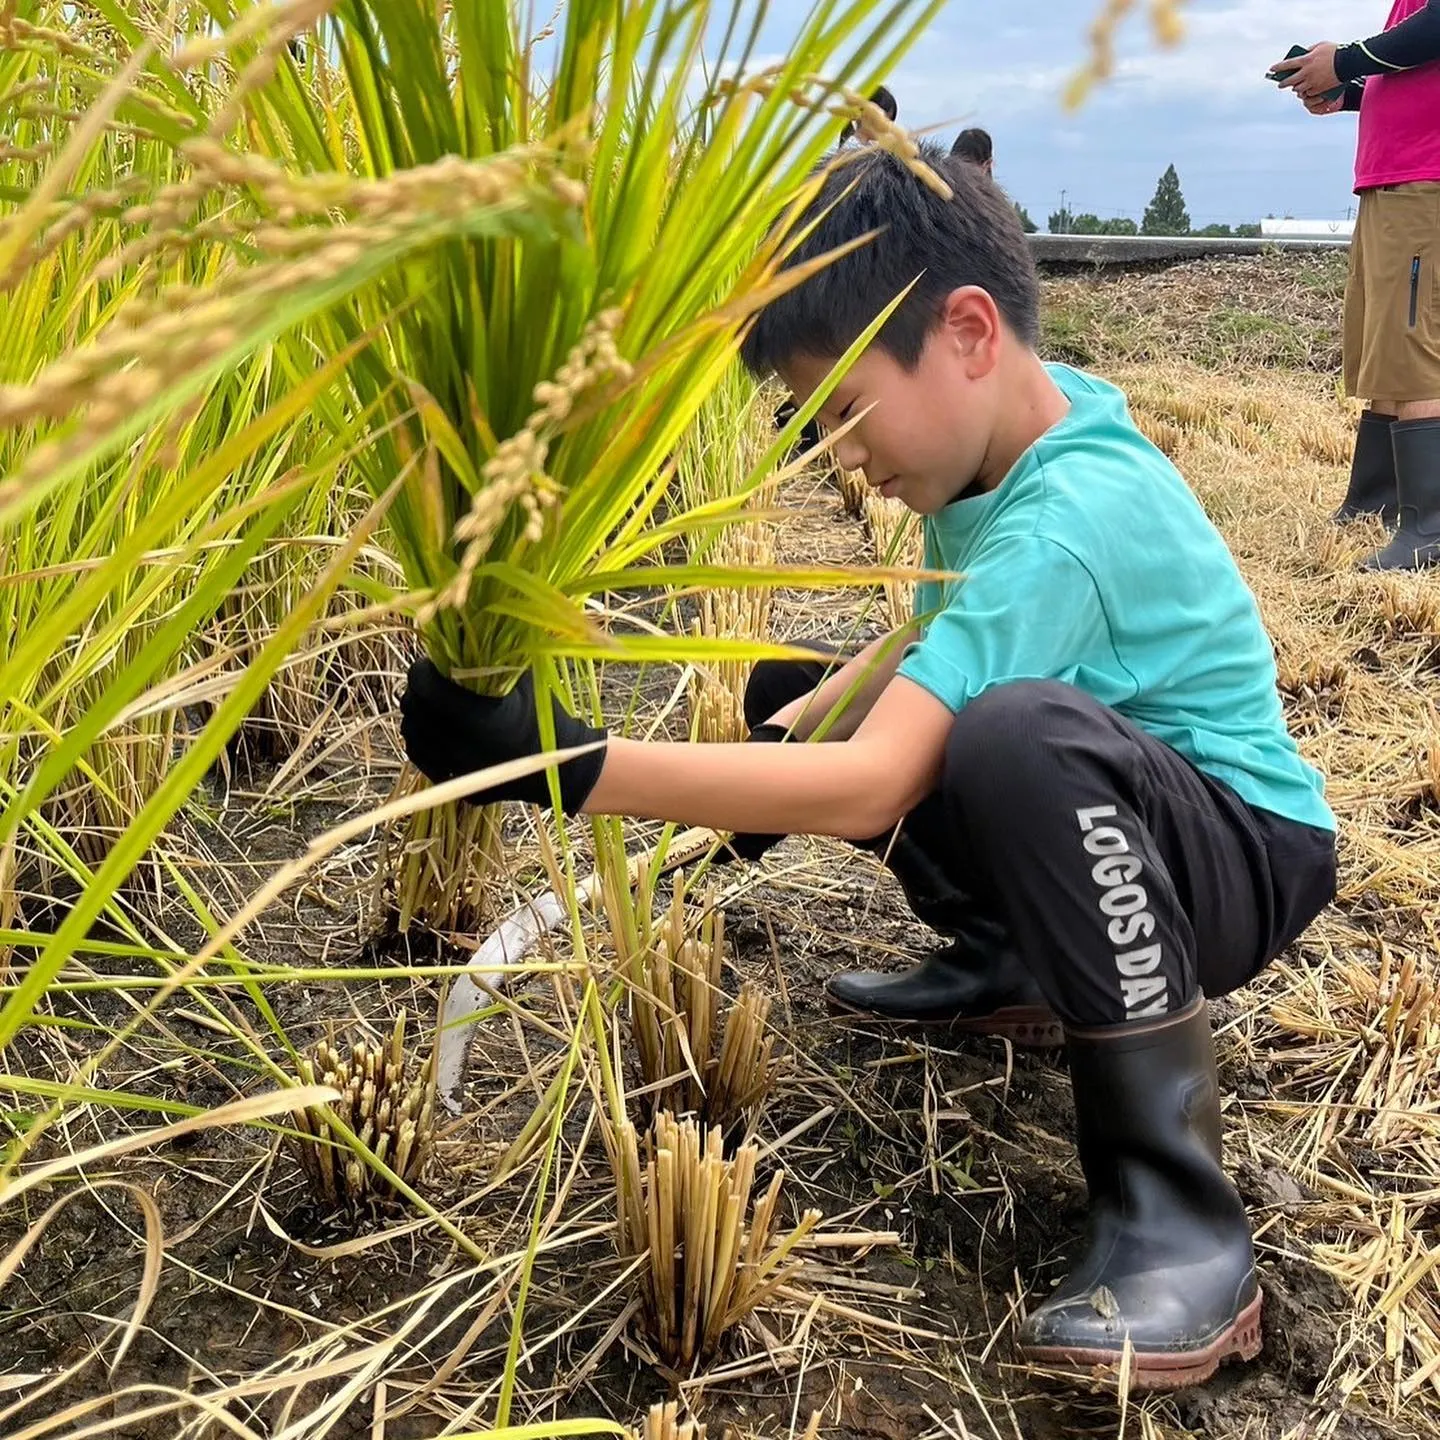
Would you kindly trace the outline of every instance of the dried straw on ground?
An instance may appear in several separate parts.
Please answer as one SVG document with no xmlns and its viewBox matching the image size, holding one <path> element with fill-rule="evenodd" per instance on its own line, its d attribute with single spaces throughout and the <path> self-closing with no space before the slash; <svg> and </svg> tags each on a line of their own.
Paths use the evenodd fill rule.
<svg viewBox="0 0 1440 1440">
<path fill-rule="evenodd" d="M 713 1354 L 724 1335 L 799 1275 L 801 1267 L 792 1252 L 822 1219 L 819 1210 L 806 1210 L 796 1228 L 777 1238 L 782 1174 L 777 1171 L 755 1206 L 750 1205 L 759 1153 L 753 1144 L 742 1145 L 732 1160 L 724 1157 L 722 1131 L 660 1113 L 642 1147 L 628 1119 L 607 1135 L 617 1188 L 617 1247 L 623 1259 L 649 1255 L 639 1274 L 642 1316 L 647 1330 L 662 1359 L 684 1370 Z"/>
<path fill-rule="evenodd" d="M 1302 944 L 1242 995 L 1244 1018 L 1228 1037 L 1228 1059 L 1241 1064 L 1263 1063 L 1272 1094 L 1232 1112 L 1231 1149 L 1279 1162 L 1315 1195 L 1291 1220 L 1290 1248 L 1306 1248 L 1353 1300 L 1331 1371 L 1348 1389 L 1398 1417 L 1423 1393 L 1440 1400 L 1440 1252 L 1431 1234 L 1440 1154 L 1434 1079 L 1440 1059 L 1434 897 L 1440 884 L 1440 686 L 1440 587 L 1433 576 L 1360 574 L 1354 564 L 1380 537 L 1379 527 L 1329 525 L 1353 439 L 1354 407 L 1337 399 L 1331 381 L 1289 373 L 1232 378 L 1175 363 L 1117 375 L 1143 428 L 1160 435 L 1242 562 L 1275 643 L 1282 696 L 1302 750 L 1323 769 L 1340 823 L 1340 901 L 1311 928 Z"/>
</svg>

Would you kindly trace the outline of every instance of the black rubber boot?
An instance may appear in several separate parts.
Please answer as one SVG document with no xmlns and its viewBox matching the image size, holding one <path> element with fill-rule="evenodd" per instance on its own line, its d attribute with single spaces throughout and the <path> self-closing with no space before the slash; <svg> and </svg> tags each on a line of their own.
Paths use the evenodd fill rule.
<svg viewBox="0 0 1440 1440">
<path fill-rule="evenodd" d="M 1399 530 L 1385 547 L 1362 563 L 1366 571 L 1395 570 L 1419 570 L 1440 562 L 1440 420 L 1396 421 L 1391 428 L 1399 501 Z"/>
<path fill-rule="evenodd" d="M 937 806 L 912 813 L 898 834 L 877 837 L 863 845 L 881 858 L 900 883 L 910 908 L 920 920 L 953 942 L 903 972 L 847 972 L 830 977 L 825 990 L 832 1009 L 842 1013 L 864 1015 L 900 1024 L 946 1027 L 958 1033 L 997 1036 L 1024 1048 L 1057 1048 L 1064 1044 L 1063 1028 L 1020 960 L 1005 926 L 987 914 L 950 880 L 933 857 L 943 846 L 943 815 Z"/>
<path fill-rule="evenodd" d="M 1174 1389 L 1204 1383 L 1227 1358 L 1251 1359 L 1261 1350 L 1260 1301 L 1249 1224 L 1241 1199 L 1220 1164 L 1220 1118 L 1213 1043 L 1205 1001 L 1201 996 L 1184 1011 L 1157 1021 L 1066 1032 L 1077 1119 L 1077 1144 L 1091 1203 L 1086 1255 L 1064 1284 L 1023 1322 L 1018 1340 L 1023 1359 L 1038 1367 L 1100 1378 L 1118 1373 L 1129 1340 L 1131 1389 Z"/>
<path fill-rule="evenodd" d="M 1367 410 L 1360 419 L 1349 485 L 1343 502 L 1332 518 L 1337 524 L 1372 515 L 1378 516 L 1388 528 L 1397 524 L 1398 510 L 1396 464 L 1391 432 L 1394 417 Z"/>
<path fill-rule="evenodd" d="M 956 1034 L 983 1035 L 1006 1039 L 1020 1048 L 1057 1048 L 1065 1042 L 1062 1026 L 1013 950 L 993 948 L 959 937 L 947 948 L 929 955 L 903 972 L 847 972 L 830 977 L 825 988 L 831 1008 L 844 1013 L 865 1015 L 895 1023 L 944 1028 Z"/>
</svg>

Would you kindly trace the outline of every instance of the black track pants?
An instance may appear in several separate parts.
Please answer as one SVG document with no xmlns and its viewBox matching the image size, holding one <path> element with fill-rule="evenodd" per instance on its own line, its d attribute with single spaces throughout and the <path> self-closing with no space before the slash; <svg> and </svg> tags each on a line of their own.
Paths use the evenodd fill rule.
<svg viewBox="0 0 1440 1440">
<path fill-rule="evenodd" d="M 1197 994 L 1224 995 L 1244 984 L 1297 936 L 1335 895 L 1334 835 L 1248 805 L 1169 747 L 1074 687 L 1049 681 L 1013 683 L 988 692 L 955 717 L 939 788 L 904 819 L 898 834 L 866 842 L 896 871 L 917 914 L 937 928 L 963 937 L 975 924 L 1004 928 L 1061 1020 L 1073 1026 L 1101 1026 L 1177 1012 Z M 827 662 L 763 662 L 755 667 L 746 696 L 746 720 L 757 725 L 820 681 Z"/>
</svg>

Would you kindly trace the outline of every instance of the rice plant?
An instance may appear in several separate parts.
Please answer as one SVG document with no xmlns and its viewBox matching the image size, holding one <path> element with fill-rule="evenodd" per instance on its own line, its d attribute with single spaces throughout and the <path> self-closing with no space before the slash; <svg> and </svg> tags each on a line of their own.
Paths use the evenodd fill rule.
<svg viewBox="0 0 1440 1440">
<path fill-rule="evenodd" d="M 400 1010 L 387 1044 L 377 1045 L 360 1038 L 347 1049 L 336 1046 L 333 1036 L 318 1043 L 312 1054 L 300 1057 L 297 1068 L 302 1085 L 320 1084 L 338 1091 L 341 1098 L 331 1107 L 295 1110 L 292 1117 L 299 1136 L 294 1147 L 315 1199 L 332 1206 L 354 1206 L 371 1199 L 395 1198 L 397 1193 L 382 1166 L 407 1185 L 418 1179 L 433 1146 L 435 1117 L 435 1082 L 433 1058 L 413 1067 L 405 1043 L 406 1014 Z M 344 1152 L 344 1137 L 351 1134 L 374 1153 L 374 1166 Z"/>
<path fill-rule="evenodd" d="M 310 92 L 307 110 L 283 86 L 258 86 L 244 101 L 280 166 L 336 162 L 315 152 L 326 126 L 316 96 L 330 88 L 350 97 L 363 168 L 378 186 L 412 168 L 489 160 L 507 145 L 551 145 L 556 192 L 576 202 L 576 223 L 475 240 L 443 250 L 422 296 L 397 272 L 326 315 L 334 345 L 379 326 L 382 334 L 350 372 L 350 406 L 384 419 L 356 466 L 378 493 L 399 473 L 410 473 L 390 512 L 390 530 L 409 586 L 418 594 L 425 645 L 446 670 L 502 687 L 525 664 L 540 664 L 546 689 L 567 684 L 559 658 L 592 659 L 607 650 L 644 656 L 646 638 L 615 633 L 588 602 L 623 584 L 684 520 L 650 523 L 670 487 L 671 457 L 702 402 L 731 364 L 741 325 L 767 282 L 760 241 L 825 145 L 825 127 L 796 112 L 793 93 L 824 109 L 828 95 L 811 80 L 838 46 L 834 0 L 819 5 L 783 66 L 752 83 L 720 80 L 733 48 L 742 56 L 753 38 L 739 7 L 586 3 L 566 10 L 545 76 L 510 7 L 490 2 L 472 12 L 367 0 L 322 19 L 314 68 L 324 73 L 335 55 L 340 73 Z M 419 913 L 448 928 L 474 929 L 486 822 L 436 812 L 404 842 L 396 890 L 401 921 Z M 853 15 L 868 65 L 893 49 L 875 16 Z M 726 35 L 697 105 L 692 86 L 705 34 Z"/>
<path fill-rule="evenodd" d="M 293 709 L 276 677 L 301 676 L 334 609 L 420 630 L 429 652 L 461 678 L 501 686 L 528 665 L 579 704 L 594 704 L 596 662 L 706 659 L 726 644 L 630 630 L 609 597 L 644 584 L 660 594 L 696 582 L 695 568 L 654 564 L 697 520 L 674 502 L 675 454 L 700 405 L 728 371 L 747 318 L 775 290 L 782 217 L 861 91 L 890 66 L 938 4 L 821 0 L 780 66 L 755 68 L 758 21 L 746 7 L 680 3 L 570 6 L 551 45 L 534 46 L 509 5 L 433 6 L 423 0 L 301 0 L 285 8 L 215 2 L 139 12 L 116 1 L 0 8 L 0 103 L 24 108 L 0 158 L 0 284 L 9 305 L 0 393 L 0 529 L 17 639 L 0 660 L 0 881 L 43 852 L 68 865 L 77 889 L 54 919 L 4 939 L 25 957 L 0 1006 L 0 1048 L 73 981 L 66 971 L 101 919 L 127 920 L 115 897 L 147 854 L 185 892 L 205 935 L 190 954 L 118 931 L 151 992 L 84 1057 L 77 1082 L 45 1090 L 3 1163 L 7 1182 L 50 1134 L 64 1106 L 149 1102 L 98 1089 L 94 1077 L 177 989 L 217 981 L 241 988 L 246 1008 L 196 1012 L 244 1050 L 254 1074 L 284 1073 L 249 1026 L 268 985 L 231 948 L 272 884 L 233 915 L 215 915 L 157 842 L 247 721 L 269 720 L 303 744 L 327 709 Z M 218 1113 L 222 1123 L 293 1109 L 302 1165 L 335 1203 L 410 1186 L 424 1157 L 428 1091 L 368 1095 L 368 1070 L 394 1070 L 381 1051 L 342 1054 L 329 1043 L 307 1062 L 345 1087 Z M 483 920 L 490 815 L 448 810 L 404 840 L 395 893 L 400 914 L 466 929 Z M 521 1265 L 512 1354 L 495 1423 L 508 1423 L 532 1252 Z M 739 508 L 769 473 L 760 456 L 723 503 Z M 56 828 L 105 834 L 85 857 Z M 478 1246 L 452 1222 L 427 1211 L 474 1258 Z M 743 1314 L 738 1280 L 723 1313 Z"/>
<path fill-rule="evenodd" d="M 777 1171 L 763 1195 L 751 1204 L 759 1153 L 753 1144 L 742 1145 L 732 1160 L 724 1158 L 722 1132 L 660 1113 L 642 1147 L 633 1125 L 625 1120 L 606 1134 L 617 1188 L 617 1247 L 622 1258 L 649 1257 L 639 1273 L 641 1312 L 648 1335 L 665 1361 L 684 1370 L 713 1353 L 724 1337 L 799 1273 L 793 1251 L 821 1220 L 820 1211 L 806 1210 L 795 1229 L 778 1234 L 782 1175 Z"/>
<path fill-rule="evenodd" d="M 779 1069 L 772 1036 L 766 1034 L 771 999 L 749 980 L 723 1011 L 724 918 L 712 889 L 705 897 L 698 922 L 689 916 L 684 873 L 676 873 L 670 907 L 662 916 L 653 917 L 653 877 L 643 866 L 633 901 L 612 876 L 606 876 L 605 907 L 629 1005 L 632 1045 L 637 1058 L 645 1101 L 651 1113 L 693 1114 L 718 1131 L 726 1130 L 771 1092 Z"/>
<path fill-rule="evenodd" d="M 1114 71 L 1116 59 L 1116 34 L 1129 14 L 1137 8 L 1139 0 L 1104 0 L 1089 32 L 1091 52 L 1086 64 L 1072 77 L 1065 94 L 1066 104 L 1072 108 L 1081 105 L 1095 86 L 1108 80 Z M 1170 46 L 1178 44 L 1184 33 L 1181 11 L 1187 0 L 1148 0 L 1153 35 L 1160 44 Z"/>
</svg>

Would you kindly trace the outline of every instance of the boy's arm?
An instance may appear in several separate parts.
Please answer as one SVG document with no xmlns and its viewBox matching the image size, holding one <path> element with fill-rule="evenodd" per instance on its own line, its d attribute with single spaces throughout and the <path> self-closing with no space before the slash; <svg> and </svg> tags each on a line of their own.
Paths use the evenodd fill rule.
<svg viewBox="0 0 1440 1440">
<path fill-rule="evenodd" d="M 910 624 L 872 641 L 812 691 L 785 706 L 768 719 L 768 723 L 784 728 L 797 740 L 808 740 L 834 708 L 854 691 L 849 700 L 825 732 L 823 740 L 838 741 L 851 738 L 895 675 L 908 645 L 919 636 L 918 626 Z"/>
<path fill-rule="evenodd" d="M 581 807 L 582 812 L 666 820 L 727 831 L 821 834 L 862 840 L 891 828 L 936 786 L 954 717 L 950 710 L 924 688 L 904 678 L 894 678 L 884 688 L 850 740 L 834 745 L 710 745 L 639 742 L 618 737 L 609 740 L 600 774 Z"/>
</svg>

